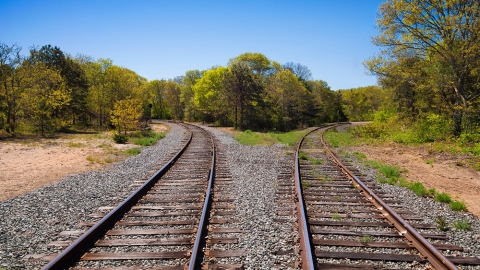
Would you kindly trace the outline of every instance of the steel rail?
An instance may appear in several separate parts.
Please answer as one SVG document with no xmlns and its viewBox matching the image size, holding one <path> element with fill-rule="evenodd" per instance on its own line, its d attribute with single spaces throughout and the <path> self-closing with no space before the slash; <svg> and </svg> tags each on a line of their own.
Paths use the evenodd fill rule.
<svg viewBox="0 0 480 270">
<path fill-rule="evenodd" d="M 459 269 L 439 251 L 389 206 L 356 176 L 336 157 L 326 144 L 323 137 L 324 131 L 321 137 L 321 141 L 330 157 L 353 182 L 360 191 L 382 214 L 400 233 L 400 234 L 408 239 L 414 247 L 418 249 L 424 259 L 428 260 L 436 269 Z M 335 126 L 333 126 L 326 129 L 327 130 Z"/>
<path fill-rule="evenodd" d="M 307 222 L 307 217 L 305 209 L 304 201 L 302 193 L 299 162 L 299 153 L 300 149 L 305 137 L 311 133 L 319 129 L 320 127 L 313 129 L 303 136 L 298 145 L 295 157 L 295 172 L 294 179 L 295 177 L 296 200 L 297 211 L 299 232 L 300 240 L 300 252 L 302 263 L 301 267 L 305 270 L 311 270 L 315 269 L 315 265 L 312 252 L 310 238 L 311 238 L 308 227 Z"/>
<path fill-rule="evenodd" d="M 100 238 L 119 220 L 123 217 L 124 213 L 130 210 L 133 205 L 135 205 L 168 170 L 178 159 L 184 152 L 192 140 L 193 133 L 191 132 L 188 140 L 179 152 L 173 157 L 160 169 L 151 177 L 146 182 L 127 198 L 92 227 L 79 238 L 45 266 L 43 269 L 47 270 L 66 269 Z"/>
<path fill-rule="evenodd" d="M 188 270 L 200 269 L 201 259 L 199 255 L 203 253 L 201 248 L 205 241 L 205 237 L 207 232 L 206 227 L 210 212 L 211 204 L 211 191 L 213 187 L 213 183 L 215 174 L 215 160 L 216 156 L 215 149 L 215 144 L 213 139 L 210 133 L 206 131 L 210 136 L 212 143 L 212 163 L 209 175 L 209 180 L 206 194 L 203 208 L 202 213 L 198 227 L 194 245 L 192 249 L 192 252 L 189 264 Z"/>
</svg>

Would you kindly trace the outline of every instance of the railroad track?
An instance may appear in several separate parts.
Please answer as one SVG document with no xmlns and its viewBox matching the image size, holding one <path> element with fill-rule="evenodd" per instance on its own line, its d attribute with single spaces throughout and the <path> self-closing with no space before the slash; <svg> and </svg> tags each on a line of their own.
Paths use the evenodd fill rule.
<svg viewBox="0 0 480 270">
<path fill-rule="evenodd" d="M 67 231 L 60 234 L 64 237 L 81 235 L 78 239 L 58 241 L 49 244 L 53 246 L 67 247 L 60 254 L 40 257 L 44 260 L 51 260 L 43 269 L 160 269 L 164 270 L 183 269 L 242 269 L 241 258 L 245 251 L 238 248 L 238 235 L 243 231 L 235 227 L 236 220 L 227 218 L 236 211 L 233 203 L 235 196 L 228 190 L 232 180 L 225 165 L 225 153 L 221 150 L 217 153 L 213 138 L 205 129 L 191 125 L 184 125 L 188 131 L 188 135 L 181 150 L 164 166 L 146 181 L 137 181 L 138 189 L 131 195 L 117 206 L 100 207 L 99 212 L 90 216 L 101 220 L 96 222 L 81 222 L 81 226 L 90 227 L 88 231 Z"/>
<path fill-rule="evenodd" d="M 480 265 L 480 258 L 461 256 L 462 247 L 443 243 L 447 239 L 446 235 L 439 233 L 435 224 L 424 223 L 423 219 L 410 211 L 408 205 L 404 205 L 402 201 L 396 200 L 394 195 L 385 193 L 376 182 L 365 178 L 360 172 L 346 166 L 324 145 L 322 136 L 327 127 L 314 131 L 306 136 L 298 148 L 296 169 L 297 205 L 299 221 L 302 267 L 304 269 L 457 269 L 457 265 Z M 457 252 L 459 256 L 443 256 L 442 252 Z"/>
</svg>

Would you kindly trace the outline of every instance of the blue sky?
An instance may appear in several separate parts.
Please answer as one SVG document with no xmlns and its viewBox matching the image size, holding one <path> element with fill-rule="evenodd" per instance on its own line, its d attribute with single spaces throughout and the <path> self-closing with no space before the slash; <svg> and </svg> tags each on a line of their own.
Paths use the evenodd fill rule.
<svg viewBox="0 0 480 270">
<path fill-rule="evenodd" d="M 27 56 L 29 46 L 51 44 L 72 55 L 79 53 L 97 58 L 111 58 L 114 64 L 125 67 L 150 80 L 174 78 L 194 69 L 205 70 L 217 65 L 226 66 L 229 59 L 246 52 L 258 52 L 282 64 L 289 62 L 301 63 L 310 69 L 314 78 L 326 81 L 333 90 L 351 88 L 376 84 L 376 78 L 366 74 L 362 62 L 378 53 L 379 49 L 371 43 L 371 38 L 378 33 L 374 25 L 378 7 L 384 0 L 324 0 L 310 1 L 256 0 L 191 1 L 171 0 L 128 1 L 122 0 L 68 0 L 50 1 L 0 0 L 0 42 L 10 45 L 15 43 L 23 48 L 22 53 Z"/>
</svg>

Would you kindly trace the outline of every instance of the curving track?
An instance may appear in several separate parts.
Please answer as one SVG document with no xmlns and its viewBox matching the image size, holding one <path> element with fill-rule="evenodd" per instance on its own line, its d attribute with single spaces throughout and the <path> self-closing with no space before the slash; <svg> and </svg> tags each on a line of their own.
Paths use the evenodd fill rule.
<svg viewBox="0 0 480 270">
<path fill-rule="evenodd" d="M 65 250 L 46 265 L 43 269 L 66 269 L 72 266 L 76 269 L 98 268 L 107 269 L 122 267 L 129 269 L 200 269 L 205 256 L 206 261 L 211 256 L 235 257 L 242 256 L 243 250 L 228 251 L 211 249 L 204 250 L 206 244 L 234 243 L 236 238 L 214 237 L 206 241 L 209 223 L 219 223 L 218 219 L 209 219 L 213 200 L 218 201 L 213 195 L 215 171 L 219 175 L 219 169 L 214 165 L 217 159 L 214 142 L 210 134 L 200 127 L 189 125 L 184 125 L 189 134 L 183 148 L 164 166 L 147 181 L 138 181 L 139 189 L 116 207 L 101 207 L 100 212 L 90 216 L 102 219 L 97 222 L 82 222 L 82 226 L 91 227 L 87 232 L 70 231 L 61 233 L 63 236 L 83 234 L 76 241 L 57 241 L 50 245 L 67 246 Z M 231 232 L 240 233 L 238 229 L 231 228 L 223 231 L 217 228 L 209 231 L 227 233 Z M 217 205 L 215 214 L 222 216 L 227 215 L 227 211 L 221 212 L 222 206 Z M 241 268 L 242 264 L 226 265 L 220 263 L 216 265 L 231 267 L 229 269 Z M 228 185 L 227 179 L 220 174 L 218 181 Z M 47 256 L 42 259 L 51 259 L 52 256 Z"/>
<path fill-rule="evenodd" d="M 327 127 L 314 131 L 306 136 L 297 151 L 296 178 L 299 223 L 301 239 L 302 269 L 377 269 L 381 268 L 404 269 L 424 269 L 431 266 L 437 269 L 457 269 L 456 264 L 469 265 L 479 265 L 480 260 L 476 258 L 457 256 L 443 256 L 439 250 L 462 251 L 462 247 L 441 243 L 447 236 L 437 233 L 435 224 L 427 224 L 393 196 L 382 191 L 378 184 L 356 176 L 324 145 L 322 136 Z"/>
</svg>

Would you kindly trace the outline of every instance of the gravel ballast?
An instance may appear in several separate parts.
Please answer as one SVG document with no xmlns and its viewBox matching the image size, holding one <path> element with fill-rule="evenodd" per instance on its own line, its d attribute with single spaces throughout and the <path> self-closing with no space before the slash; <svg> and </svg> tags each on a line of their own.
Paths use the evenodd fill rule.
<svg viewBox="0 0 480 270">
<path fill-rule="evenodd" d="M 51 249 L 46 247 L 49 242 L 59 240 L 58 232 L 85 229 L 77 226 L 78 222 L 92 220 L 88 215 L 97 211 L 99 206 L 112 206 L 127 197 L 135 188 L 130 187 L 133 181 L 149 177 L 154 169 L 165 162 L 181 145 L 185 129 L 172 123 L 170 132 L 154 146 L 144 148 L 141 154 L 113 165 L 110 169 L 99 171 L 92 171 L 69 176 L 59 182 L 0 203 L 0 213 L 3 218 L 0 222 L 0 268 L 13 269 L 38 269 L 45 265 L 45 262 L 23 260 L 26 255 L 51 253 Z M 217 137 L 227 150 L 230 171 L 235 181 L 235 189 L 237 193 L 236 210 L 240 227 L 246 232 L 239 235 L 239 247 L 246 250 L 247 254 L 242 260 L 245 269 L 291 269 L 291 265 L 300 258 L 294 252 L 279 256 L 274 255 L 275 251 L 299 248 L 293 246 L 297 236 L 296 229 L 291 223 L 278 223 L 273 220 L 279 217 L 276 190 L 278 174 L 283 166 L 293 166 L 293 155 L 287 155 L 284 145 L 275 145 L 271 147 L 239 145 L 228 133 L 212 128 L 206 128 Z M 480 221 L 471 214 L 450 211 L 447 204 L 434 202 L 433 199 L 415 196 L 411 191 L 401 187 L 385 185 L 384 189 L 406 202 L 414 212 L 425 218 L 425 222 L 435 223 L 438 216 L 443 216 L 449 224 L 460 219 L 468 220 L 472 230 L 463 231 L 452 228 L 446 233 L 450 239 L 446 242 L 457 244 L 465 248 L 463 255 L 480 257 Z M 368 176 L 374 178 L 375 172 L 357 163 L 357 167 Z M 460 267 L 464 269 L 480 269 L 480 267 Z M 453 251 L 447 255 L 456 255 Z"/>
<path fill-rule="evenodd" d="M 140 154 L 124 161 L 113 164 L 111 168 L 99 171 L 91 171 L 69 176 L 54 184 L 48 185 L 24 195 L 0 202 L 0 215 L 2 219 L 0 223 L 0 268 L 15 269 L 38 269 L 45 265 L 44 261 L 24 260 L 25 256 L 35 254 L 47 254 L 53 252 L 47 248 L 47 244 L 60 239 L 58 235 L 61 231 L 85 229 L 77 226 L 79 222 L 91 219 L 87 216 L 96 211 L 99 206 L 112 206 L 124 199 L 136 189 L 129 186 L 136 180 L 147 178 L 152 175 L 159 165 L 167 162 L 169 157 L 181 147 L 181 141 L 184 137 L 184 128 L 178 125 L 170 125 L 170 130 L 166 137 L 153 146 L 144 148 Z"/>
</svg>

